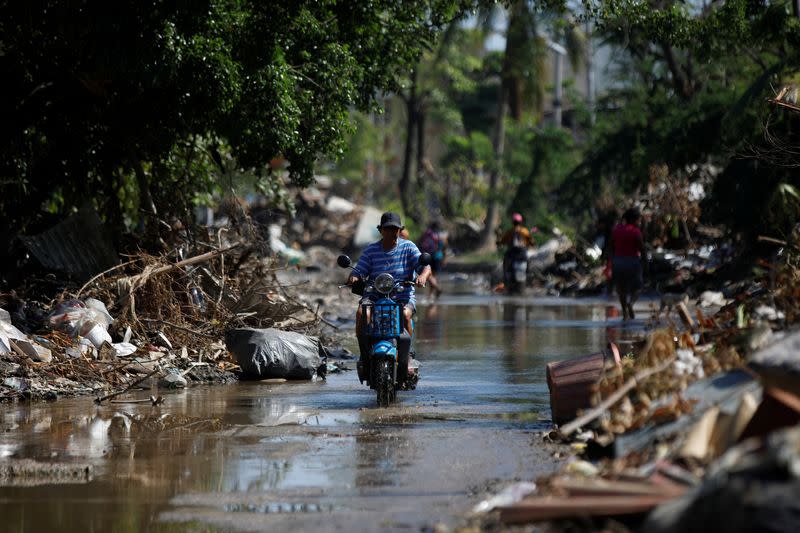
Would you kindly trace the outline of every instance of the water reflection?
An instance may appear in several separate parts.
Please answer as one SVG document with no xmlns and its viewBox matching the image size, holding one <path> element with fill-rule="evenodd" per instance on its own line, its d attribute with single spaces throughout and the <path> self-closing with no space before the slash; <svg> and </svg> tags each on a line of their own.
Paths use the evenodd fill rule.
<svg viewBox="0 0 800 533">
<path fill-rule="evenodd" d="M 356 462 L 355 487 L 363 493 L 377 487 L 391 487 L 396 486 L 400 483 L 409 467 L 414 463 L 410 459 L 416 452 L 415 443 L 408 432 L 392 425 L 377 423 L 371 421 L 362 426 L 361 430 L 354 438 L 354 450 Z"/>
<path fill-rule="evenodd" d="M 469 359 L 471 364 L 481 366 L 479 358 L 484 360 L 484 370 L 491 372 L 493 367 L 506 370 L 502 380 L 514 383 L 541 383 L 545 364 L 551 361 L 590 353 L 606 343 L 604 307 L 596 305 L 538 305 L 537 300 L 509 299 L 498 299 L 487 305 L 444 306 L 446 317 L 436 304 L 421 309 L 424 319 L 418 327 L 418 350 L 424 358 L 425 352 L 435 352 L 437 358 L 450 356 Z"/>
</svg>

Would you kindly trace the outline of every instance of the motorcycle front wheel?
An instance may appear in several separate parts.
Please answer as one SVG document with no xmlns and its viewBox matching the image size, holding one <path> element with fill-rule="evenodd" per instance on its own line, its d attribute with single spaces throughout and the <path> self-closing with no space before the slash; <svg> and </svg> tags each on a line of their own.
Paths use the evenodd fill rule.
<svg viewBox="0 0 800 533">
<path fill-rule="evenodd" d="M 378 407 L 388 407 L 390 403 L 394 401 L 395 397 L 395 390 L 393 381 L 391 364 L 389 361 L 383 360 L 378 363 L 375 367 L 375 387 L 377 398 Z"/>
</svg>

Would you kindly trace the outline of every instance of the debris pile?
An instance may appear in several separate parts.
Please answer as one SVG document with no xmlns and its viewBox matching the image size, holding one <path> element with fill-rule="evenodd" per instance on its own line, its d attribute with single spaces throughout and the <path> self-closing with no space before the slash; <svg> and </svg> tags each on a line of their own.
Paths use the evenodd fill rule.
<svg viewBox="0 0 800 533">
<path fill-rule="evenodd" d="M 647 187 L 633 199 L 627 199 L 625 205 L 638 208 L 643 216 L 642 229 L 648 256 L 645 277 L 655 288 L 658 284 L 668 291 L 679 291 L 690 285 L 697 286 L 729 263 L 734 253 L 733 247 L 723 241 L 723 231 L 719 228 L 701 224 L 701 203 L 705 196 L 705 189 L 719 170 L 709 165 L 685 169 L 680 175 L 673 173 L 664 165 L 653 165 L 650 170 L 650 179 Z M 599 212 L 605 213 L 597 219 L 593 234 L 584 237 L 576 236 L 572 241 L 556 230 L 554 236 L 529 252 L 529 285 L 550 295 L 598 294 L 610 284 L 610 239 L 612 230 L 619 218 L 619 203 L 606 199 L 606 205 L 598 205 Z"/>
<path fill-rule="evenodd" d="M 559 473 L 536 481 L 534 490 L 510 500 L 501 498 L 493 517 L 506 525 L 545 521 L 581 521 L 579 528 L 603 529 L 611 517 L 615 528 L 665 532 L 693 530 L 712 519 L 727 531 L 749 531 L 775 525 L 774 530 L 793 530 L 798 505 L 779 496 L 798 493 L 797 463 L 800 416 L 800 334 L 787 328 L 798 320 L 798 272 L 792 259 L 781 265 L 763 265 L 757 276 L 725 287 L 723 293 L 702 292 L 694 316 L 684 309 L 677 324 L 652 331 L 642 345 L 612 362 L 603 352 L 582 358 L 571 376 L 551 381 L 551 398 L 585 398 L 585 409 L 544 436 L 545 440 L 565 443 L 573 453 Z M 566 366 L 561 361 L 553 366 L 554 371 Z"/>
<path fill-rule="evenodd" d="M 197 381 L 225 382 L 235 380 L 239 365 L 230 358 L 224 342 L 226 332 L 240 328 L 275 328 L 300 334 L 316 333 L 321 323 L 319 315 L 280 283 L 275 274 L 284 267 L 277 258 L 262 258 L 264 246 L 246 245 L 241 241 L 226 241 L 222 232 L 216 244 L 197 241 L 193 247 L 181 242 L 173 253 L 155 256 L 142 252 L 129 256 L 128 260 L 95 276 L 79 288 L 67 287 L 52 300 L 39 303 L 42 298 L 33 291 L 0 295 L 0 401 L 27 398 L 52 399 L 62 395 L 93 394 L 104 400 L 126 391 L 146 378 L 154 378 L 162 388 L 180 388 Z"/>
</svg>

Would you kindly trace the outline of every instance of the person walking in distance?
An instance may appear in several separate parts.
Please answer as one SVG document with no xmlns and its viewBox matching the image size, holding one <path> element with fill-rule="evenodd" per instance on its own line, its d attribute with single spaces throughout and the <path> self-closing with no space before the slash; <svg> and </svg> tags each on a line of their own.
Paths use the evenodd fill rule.
<svg viewBox="0 0 800 533">
<path fill-rule="evenodd" d="M 425 231 L 421 237 L 419 246 L 420 252 L 431 254 L 431 267 L 432 273 L 428 280 L 430 288 L 429 291 L 438 298 L 441 294 L 442 290 L 436 275 L 440 270 L 445 260 L 446 254 L 446 236 L 442 230 L 441 224 L 437 221 L 433 221 Z"/>
<path fill-rule="evenodd" d="M 641 215 L 637 208 L 630 208 L 623 215 L 623 221 L 614 227 L 611 237 L 612 267 L 612 278 L 617 291 L 622 310 L 624 320 L 636 318 L 633 307 L 643 286 L 643 276 L 642 259 L 644 255 L 644 245 L 642 233 L 640 229 Z"/>
</svg>

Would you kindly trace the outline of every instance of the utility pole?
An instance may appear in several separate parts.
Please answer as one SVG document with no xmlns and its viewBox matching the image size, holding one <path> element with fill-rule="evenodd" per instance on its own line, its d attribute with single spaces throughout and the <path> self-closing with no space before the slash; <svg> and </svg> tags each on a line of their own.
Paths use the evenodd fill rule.
<svg viewBox="0 0 800 533">
<path fill-rule="evenodd" d="M 555 61 L 554 91 L 553 112 L 553 122 L 556 127 L 561 127 L 562 123 L 563 87 L 563 60 L 567 53 L 566 49 L 563 46 L 548 39 L 547 44 L 548 48 L 552 50 L 556 54 Z"/>
<path fill-rule="evenodd" d="M 587 103 L 589 114 L 589 119 L 590 125 L 594 125 L 595 121 L 595 90 L 596 83 L 593 60 L 593 51 L 591 24 L 588 19 L 585 24 L 586 46 L 586 81 Z M 800 0 L 793 0 L 796 2 L 800 2 Z"/>
</svg>

